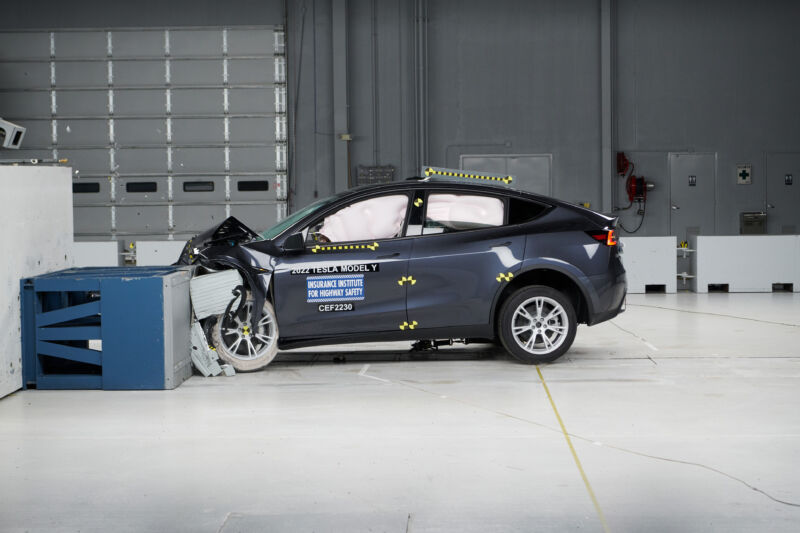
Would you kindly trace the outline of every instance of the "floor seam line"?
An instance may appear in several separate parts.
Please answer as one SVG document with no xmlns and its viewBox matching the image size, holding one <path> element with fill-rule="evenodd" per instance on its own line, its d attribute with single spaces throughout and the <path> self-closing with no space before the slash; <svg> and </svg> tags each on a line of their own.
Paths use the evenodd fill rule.
<svg viewBox="0 0 800 533">
<path fill-rule="evenodd" d="M 537 364 L 536 369 L 543 387 L 553 410 L 573 458 L 598 516 L 604 531 L 610 533 L 606 519 L 595 494 L 573 445 L 570 436 L 560 415 L 539 366 Z"/>
</svg>

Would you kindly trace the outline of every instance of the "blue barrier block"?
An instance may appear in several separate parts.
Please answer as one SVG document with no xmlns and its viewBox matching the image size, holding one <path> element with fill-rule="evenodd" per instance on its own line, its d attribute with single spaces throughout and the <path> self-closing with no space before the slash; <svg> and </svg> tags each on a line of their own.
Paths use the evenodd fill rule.
<svg viewBox="0 0 800 533">
<path fill-rule="evenodd" d="M 70 269 L 21 280 L 22 337 L 24 386 L 46 389 L 85 389 L 128 390 L 174 388 L 191 375 L 189 282 L 192 271 L 186 267 L 110 267 Z"/>
</svg>

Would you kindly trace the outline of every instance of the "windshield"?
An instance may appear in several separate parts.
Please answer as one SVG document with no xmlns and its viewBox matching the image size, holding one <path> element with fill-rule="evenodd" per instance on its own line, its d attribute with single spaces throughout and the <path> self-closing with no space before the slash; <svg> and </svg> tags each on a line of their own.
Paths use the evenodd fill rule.
<svg viewBox="0 0 800 533">
<path fill-rule="evenodd" d="M 321 208 L 331 203 L 339 197 L 337 196 L 332 196 L 317 201 L 291 215 L 274 226 L 268 229 L 259 235 L 260 240 L 269 240 L 273 239 L 300 220 L 309 215 L 317 211 Z"/>
</svg>

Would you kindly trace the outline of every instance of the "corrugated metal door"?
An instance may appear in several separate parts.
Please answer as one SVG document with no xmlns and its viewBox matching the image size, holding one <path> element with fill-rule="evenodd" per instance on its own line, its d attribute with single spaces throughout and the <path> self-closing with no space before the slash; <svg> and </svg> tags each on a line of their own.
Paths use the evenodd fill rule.
<svg viewBox="0 0 800 533">
<path fill-rule="evenodd" d="M 3 158 L 67 159 L 74 170 L 75 237 L 83 240 L 156 238 L 183 239 L 233 214 L 258 231 L 285 217 L 287 144 L 285 38 L 282 26 L 257 27 L 0 32 L 0 116 L 29 128 L 21 150 L 3 154 Z"/>
</svg>

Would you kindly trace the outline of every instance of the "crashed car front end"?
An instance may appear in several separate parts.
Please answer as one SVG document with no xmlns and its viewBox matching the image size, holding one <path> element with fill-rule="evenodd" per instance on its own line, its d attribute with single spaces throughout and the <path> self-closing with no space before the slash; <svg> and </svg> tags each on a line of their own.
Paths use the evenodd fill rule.
<svg viewBox="0 0 800 533">
<path fill-rule="evenodd" d="M 235 320 L 240 323 L 244 305 L 248 306 L 249 323 L 242 328 L 246 335 L 257 335 L 263 316 L 264 305 L 267 301 L 275 262 L 275 256 L 279 251 L 270 240 L 262 239 L 258 234 L 234 217 L 229 217 L 221 223 L 195 236 L 187 242 L 175 264 L 196 266 L 193 282 L 193 303 L 197 287 L 204 286 L 194 280 L 210 280 L 213 275 L 233 271 L 238 273 L 238 281 L 223 280 L 203 290 L 216 292 L 213 298 L 220 301 L 213 314 L 195 307 L 195 318 L 201 325 L 207 344 L 211 345 L 212 331 L 216 321 Z"/>
</svg>

